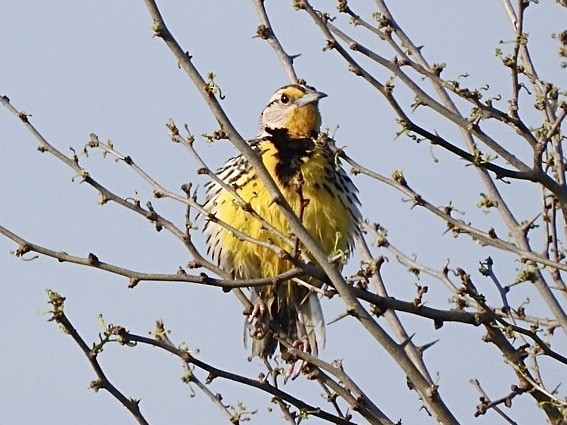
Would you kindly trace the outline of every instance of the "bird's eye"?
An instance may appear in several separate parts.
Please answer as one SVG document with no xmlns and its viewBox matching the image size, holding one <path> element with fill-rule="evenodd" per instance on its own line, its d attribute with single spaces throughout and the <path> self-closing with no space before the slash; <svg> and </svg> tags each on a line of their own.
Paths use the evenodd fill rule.
<svg viewBox="0 0 567 425">
<path fill-rule="evenodd" d="M 280 100 L 282 104 L 288 104 L 290 100 L 288 96 L 286 94 L 282 94 Z"/>
</svg>

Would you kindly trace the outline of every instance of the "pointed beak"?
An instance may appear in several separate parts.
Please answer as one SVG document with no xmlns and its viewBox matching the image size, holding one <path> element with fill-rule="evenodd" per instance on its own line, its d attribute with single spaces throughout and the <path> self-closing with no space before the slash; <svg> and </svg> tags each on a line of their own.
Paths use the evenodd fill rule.
<svg viewBox="0 0 567 425">
<path fill-rule="evenodd" d="M 299 107 L 318 102 L 321 98 L 327 97 L 327 94 L 320 92 L 312 91 L 314 92 L 311 92 L 307 93 L 293 103 Z"/>
</svg>

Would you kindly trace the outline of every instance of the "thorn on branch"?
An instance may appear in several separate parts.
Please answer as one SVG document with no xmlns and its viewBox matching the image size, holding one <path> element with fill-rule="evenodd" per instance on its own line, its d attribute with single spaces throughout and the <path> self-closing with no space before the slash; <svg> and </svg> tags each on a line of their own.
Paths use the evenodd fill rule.
<svg viewBox="0 0 567 425">
<path fill-rule="evenodd" d="M 441 340 L 438 339 L 433 341 L 432 341 L 423 345 L 419 347 L 417 347 L 421 353 L 425 352 L 425 351 L 433 346 Z"/>
<path fill-rule="evenodd" d="M 301 53 L 297 54 L 293 54 L 288 56 L 292 63 L 299 57 L 301 56 Z M 297 84 L 306 84 L 306 81 L 303 79 L 301 78 L 297 80 Z"/>
<path fill-rule="evenodd" d="M 413 339 L 415 335 L 415 333 L 413 333 L 413 334 L 404 339 L 399 345 L 401 348 L 405 348 Z"/>
<path fill-rule="evenodd" d="M 98 258 L 95 254 L 91 253 L 89 253 L 87 258 L 88 264 L 96 267 L 100 265 L 100 262 Z"/>
</svg>

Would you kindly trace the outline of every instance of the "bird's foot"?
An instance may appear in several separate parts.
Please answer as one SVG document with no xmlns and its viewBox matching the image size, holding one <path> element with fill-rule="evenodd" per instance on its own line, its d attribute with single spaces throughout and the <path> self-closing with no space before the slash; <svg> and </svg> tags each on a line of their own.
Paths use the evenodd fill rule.
<svg viewBox="0 0 567 425">
<path fill-rule="evenodd" d="M 252 310 L 249 314 L 247 319 L 248 323 L 252 325 L 252 328 L 250 332 L 250 337 L 257 339 L 263 339 L 265 335 L 267 328 L 267 323 L 265 319 L 266 314 L 267 310 L 267 306 L 264 300 L 260 298 L 257 298 Z"/>
<path fill-rule="evenodd" d="M 289 365 L 284 376 L 284 384 L 289 379 L 293 380 L 297 378 L 302 372 L 305 373 L 309 372 L 309 363 L 304 359 L 300 359 L 294 356 L 291 360 Z M 293 348 L 299 350 L 304 353 L 308 354 L 312 354 L 311 347 L 307 338 L 297 340 L 292 344 Z"/>
</svg>

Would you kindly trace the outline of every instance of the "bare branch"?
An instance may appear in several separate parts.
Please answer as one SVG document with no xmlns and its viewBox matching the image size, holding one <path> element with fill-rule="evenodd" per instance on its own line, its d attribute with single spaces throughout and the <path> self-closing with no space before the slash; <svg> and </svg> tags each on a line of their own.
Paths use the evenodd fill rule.
<svg viewBox="0 0 567 425">
<path fill-rule="evenodd" d="M 101 261 L 95 254 L 90 253 L 86 258 L 74 256 L 62 251 L 55 251 L 27 241 L 0 225 L 0 233 L 19 244 L 18 249 L 14 251 L 14 256 L 21 257 L 30 252 L 35 252 L 56 259 L 60 262 L 67 262 L 106 271 L 118 275 L 130 278 L 128 286 L 133 288 L 139 283 L 143 281 L 174 282 L 186 282 L 221 287 L 228 290 L 235 288 L 239 288 L 261 286 L 294 278 L 305 274 L 305 271 L 300 267 L 293 268 L 288 271 L 277 276 L 262 278 L 242 280 L 222 279 L 218 279 L 210 277 L 203 273 L 197 276 L 189 275 L 180 267 L 175 274 L 147 273 L 136 271 Z"/>
<path fill-rule="evenodd" d="M 472 384 L 476 387 L 481 394 L 480 403 L 477 407 L 477 411 L 475 412 L 475 416 L 483 415 L 490 409 L 492 409 L 498 413 L 505 420 L 512 425 L 519 425 L 501 410 L 498 406 L 500 404 L 506 404 L 507 408 L 511 406 L 511 402 L 512 396 L 509 400 L 506 396 L 506 398 L 502 398 L 496 401 L 491 401 L 481 386 L 479 381 L 475 379 L 471 379 L 470 382 Z M 514 396 L 518 395 L 518 392 L 513 392 Z"/>
<path fill-rule="evenodd" d="M 351 422 L 325 411 L 318 407 L 310 405 L 295 397 L 271 385 L 266 381 L 252 379 L 214 367 L 203 361 L 196 358 L 187 351 L 175 347 L 163 341 L 127 332 L 124 328 L 121 328 L 119 334 L 120 338 L 127 342 L 133 342 L 145 344 L 160 348 L 178 357 L 187 363 L 209 372 L 207 382 L 211 382 L 215 379 L 220 378 L 235 382 L 245 386 L 255 388 L 293 405 L 306 414 L 312 415 L 333 423 L 344 425 L 355 425 Z"/>
<path fill-rule="evenodd" d="M 95 345 L 91 350 L 64 313 L 64 304 L 65 298 L 52 291 L 48 290 L 49 302 L 52 307 L 50 321 L 54 321 L 62 326 L 66 333 L 70 335 L 87 358 L 98 379 L 91 382 L 90 387 L 96 391 L 103 389 L 107 391 L 122 404 L 129 411 L 140 425 L 148 425 L 148 423 L 142 414 L 139 408 L 139 400 L 127 397 L 114 386 L 109 380 L 103 371 L 98 361 L 97 357 L 100 351 L 99 346 Z"/>
<path fill-rule="evenodd" d="M 295 84 L 299 81 L 294 68 L 293 63 L 294 59 L 299 55 L 291 56 L 286 53 L 278 39 L 274 31 L 265 8 L 265 0 L 253 0 L 257 12 L 261 23 L 256 30 L 257 37 L 267 41 L 280 61 L 290 82 Z"/>
</svg>

